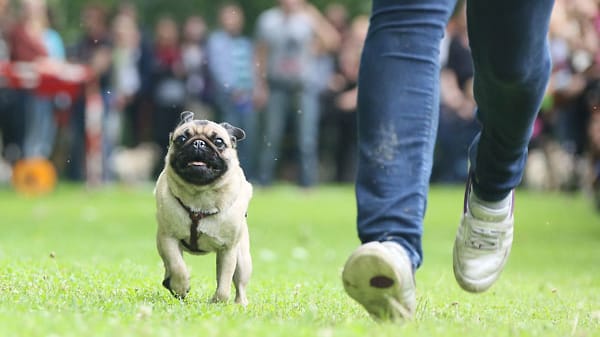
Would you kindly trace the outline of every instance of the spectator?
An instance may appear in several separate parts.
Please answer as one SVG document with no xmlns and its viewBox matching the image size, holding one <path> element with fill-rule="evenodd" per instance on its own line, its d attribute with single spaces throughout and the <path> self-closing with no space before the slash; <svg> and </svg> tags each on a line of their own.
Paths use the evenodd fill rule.
<svg viewBox="0 0 600 337">
<path fill-rule="evenodd" d="M 23 110 L 19 105 L 18 94 L 16 90 L 9 88 L 0 86 L 0 132 L 1 136 L 0 151 L 0 157 L 4 157 L 8 162 L 13 163 L 21 157 L 24 128 L 24 117 Z M 10 61 L 10 53 L 9 37 L 12 21 L 12 13 L 9 9 L 9 0 L 0 0 L 0 62 L 5 62 Z"/>
<path fill-rule="evenodd" d="M 192 15 L 187 18 L 184 24 L 183 31 L 183 38 L 181 50 L 183 67 L 186 75 L 185 83 L 186 91 L 186 109 L 192 111 L 205 118 L 210 118 L 211 114 L 205 101 L 209 95 L 209 91 L 207 77 L 207 58 L 208 58 L 205 44 L 207 29 L 205 21 L 203 17 L 198 15 Z"/>
<path fill-rule="evenodd" d="M 153 137 L 152 124 L 152 103 L 153 99 L 152 86 L 152 61 L 153 59 L 151 42 L 147 32 L 143 29 L 139 22 L 137 6 L 132 2 L 121 2 L 118 7 L 117 12 L 117 16 L 129 17 L 133 24 L 131 28 L 132 32 L 125 34 L 131 34 L 137 36 L 135 45 L 130 46 L 133 52 L 134 64 L 140 81 L 138 90 L 127 100 L 127 104 L 124 108 L 124 126 L 127 131 L 123 135 L 123 144 L 127 146 L 136 146 L 143 142 L 151 141 Z"/>
<path fill-rule="evenodd" d="M 318 157 L 317 153 L 319 114 L 319 105 L 318 98 L 320 87 L 314 88 L 317 55 L 332 51 L 338 47 L 340 38 L 336 30 L 327 21 L 315 7 L 303 0 L 279 0 L 277 6 L 262 13 L 257 22 L 257 54 L 260 78 L 265 80 L 258 89 L 268 91 L 268 101 L 264 116 L 264 139 L 262 146 L 260 165 L 261 183 L 268 185 L 272 182 L 289 113 L 294 112 L 297 142 L 296 146 L 299 153 L 299 185 L 306 187 L 314 185 L 317 181 Z"/>
<path fill-rule="evenodd" d="M 184 82 L 184 70 L 182 62 L 178 28 L 176 21 L 172 17 L 165 16 L 159 19 L 155 28 L 155 39 L 153 49 L 154 58 L 153 63 L 152 79 L 154 87 L 154 116 L 153 120 L 154 126 L 154 141 L 159 145 L 161 152 L 160 159 L 166 155 L 169 140 L 168 136 L 178 121 L 179 116 L 184 107 L 186 94 Z M 162 167 L 156 167 L 157 174 Z"/>
<path fill-rule="evenodd" d="M 244 14 L 240 6 L 234 3 L 229 3 L 222 6 L 219 11 L 220 28 L 211 34 L 207 45 L 209 70 L 214 86 L 215 101 L 221 120 L 242 128 L 246 131 L 246 139 L 238 145 L 240 162 L 248 179 L 255 179 L 255 142 L 257 130 L 257 117 L 255 113 L 253 102 L 253 95 L 255 79 L 254 64 L 253 60 L 254 54 L 252 42 L 242 34 L 244 23 Z"/>
<path fill-rule="evenodd" d="M 6 34 L 9 29 L 11 16 L 10 17 L 11 12 L 9 10 L 9 0 L 0 0 L 0 61 L 8 61 L 10 58 L 10 51 L 8 43 Z"/>
<path fill-rule="evenodd" d="M 59 34 L 50 27 L 48 13 L 45 0 L 21 0 L 21 17 L 10 32 L 11 60 L 22 62 L 50 62 L 63 61 L 65 57 L 64 45 Z M 52 153 L 57 127 L 54 117 L 52 97 L 45 97 L 29 91 L 26 95 L 25 118 L 25 131 L 23 149 L 24 158 L 40 157 L 48 159 Z"/>
<path fill-rule="evenodd" d="M 85 177 L 84 172 L 86 151 L 85 147 L 86 143 L 85 120 L 86 111 L 91 95 L 101 94 L 102 113 L 104 120 L 107 115 L 111 90 L 111 50 L 110 35 L 107 25 L 107 19 L 104 7 L 96 5 L 87 5 L 82 9 L 81 18 L 83 25 L 83 34 L 75 45 L 71 48 L 70 59 L 75 62 L 88 65 L 92 70 L 94 78 L 86 85 L 86 90 L 73 105 L 71 120 L 70 142 L 71 146 L 67 169 L 67 176 L 74 180 L 81 180 Z M 107 154 L 105 149 L 104 158 Z"/>
<path fill-rule="evenodd" d="M 431 181 L 447 183 L 462 183 L 467 179 L 468 157 L 468 149 L 472 140 L 480 129 L 475 117 L 475 102 L 473 94 L 473 67 L 468 40 L 466 20 L 466 8 L 465 1 L 460 1 L 447 27 L 446 39 L 449 39 L 448 53 L 445 64 L 443 64 L 440 76 L 440 110 L 438 134 Z"/>
<path fill-rule="evenodd" d="M 325 112 L 323 122 L 324 131 L 323 136 L 324 143 L 328 136 L 334 144 L 329 152 L 334 158 L 334 181 L 339 182 L 349 182 L 354 180 L 356 169 L 356 154 L 357 150 L 356 117 L 358 69 L 364 41 L 368 27 L 368 16 L 358 16 L 352 22 L 351 26 L 346 33 L 336 60 L 337 68 L 328 85 L 328 89 L 324 96 Z"/>
<path fill-rule="evenodd" d="M 324 12 L 325 16 L 330 23 L 337 31 L 340 35 L 342 43 L 350 32 L 350 22 L 348 10 L 344 4 L 335 2 L 327 5 Z"/>
<path fill-rule="evenodd" d="M 337 48 L 327 50 L 323 50 L 322 46 L 317 40 L 316 49 L 317 53 L 314 61 L 313 72 L 314 79 L 310 81 L 313 89 L 318 92 L 319 95 L 323 95 L 327 91 L 328 81 L 334 74 L 336 66 L 337 57 L 341 49 Z M 344 4 L 338 3 L 329 3 L 325 9 L 324 16 L 327 23 L 337 32 L 339 40 L 339 46 L 341 47 L 350 31 L 348 13 L 347 9 Z"/>
<path fill-rule="evenodd" d="M 109 112 L 109 118 L 112 120 L 111 127 L 106 130 L 105 135 L 114 146 L 121 142 L 121 115 L 125 114 L 130 115 L 134 114 L 132 103 L 140 90 L 141 84 L 141 76 L 137 64 L 139 55 L 140 37 L 139 31 L 133 17 L 128 15 L 120 14 L 114 18 L 112 26 L 113 47 L 112 56 L 112 93 L 111 108 Z M 136 123 L 134 127 L 127 129 L 133 131 L 140 125 Z"/>
</svg>

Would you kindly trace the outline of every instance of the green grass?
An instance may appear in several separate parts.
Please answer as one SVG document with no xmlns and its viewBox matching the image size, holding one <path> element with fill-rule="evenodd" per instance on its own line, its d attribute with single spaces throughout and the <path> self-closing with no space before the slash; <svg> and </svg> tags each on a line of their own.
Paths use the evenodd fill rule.
<svg viewBox="0 0 600 337">
<path fill-rule="evenodd" d="M 462 204 L 462 187 L 434 187 L 431 192 L 424 239 L 425 263 L 417 273 L 418 305 L 416 320 L 402 325 L 374 323 L 361 308 L 344 294 L 339 275 L 346 257 L 358 244 L 354 227 L 355 211 L 352 187 L 323 187 L 307 192 L 288 186 L 256 191 L 248 213 L 255 270 L 248 291 L 250 305 L 244 309 L 233 304 L 209 304 L 215 286 L 214 255 L 200 257 L 186 256 L 186 261 L 192 270 L 192 291 L 184 302 L 177 301 L 161 285 L 163 269 L 154 245 L 154 203 L 151 187 L 136 189 L 113 187 L 93 192 L 77 186 L 62 186 L 53 195 L 35 199 L 18 196 L 8 189 L 0 189 L 0 336 L 244 336 L 541 336 L 600 336 L 600 216 L 594 212 L 590 202 L 580 195 L 542 194 L 522 191 L 517 194 L 516 229 L 512 256 L 501 278 L 491 290 L 481 295 L 473 295 L 460 290 L 453 278 L 451 250 Z"/>
</svg>

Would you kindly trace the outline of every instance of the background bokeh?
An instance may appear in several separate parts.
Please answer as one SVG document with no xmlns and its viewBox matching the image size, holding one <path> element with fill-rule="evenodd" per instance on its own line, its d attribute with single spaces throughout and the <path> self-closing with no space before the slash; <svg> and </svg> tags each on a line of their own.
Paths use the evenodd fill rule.
<svg viewBox="0 0 600 337">
<path fill-rule="evenodd" d="M 356 135 L 356 84 L 363 42 L 368 30 L 369 1 L 332 1 L 328 0 L 185 1 L 0 0 L 0 132 L 1 136 L 0 184 L 26 185 L 31 183 L 42 192 L 52 190 L 55 182 L 75 181 L 95 185 L 118 182 L 128 184 L 151 183 L 162 167 L 169 134 L 183 110 L 193 110 L 199 118 L 226 121 L 246 129 L 248 138 L 239 145 L 240 159 L 250 181 L 264 187 L 283 180 L 308 188 L 323 183 L 352 183 L 355 171 Z M 600 44 L 600 13 L 598 0 L 556 0 L 550 28 L 549 40 L 554 69 L 544 102 L 536 121 L 523 186 L 544 191 L 584 191 L 590 196 L 600 196 Z M 459 2 L 448 24 L 440 53 L 440 121 L 431 182 L 462 185 L 467 171 L 466 149 L 479 129 L 472 92 L 473 73 L 466 24 L 464 0 Z M 274 24 L 268 15 L 289 10 L 294 20 Z M 33 74 L 47 80 L 32 86 L 27 76 Z M 37 27 L 37 36 L 30 36 L 31 27 Z"/>
</svg>

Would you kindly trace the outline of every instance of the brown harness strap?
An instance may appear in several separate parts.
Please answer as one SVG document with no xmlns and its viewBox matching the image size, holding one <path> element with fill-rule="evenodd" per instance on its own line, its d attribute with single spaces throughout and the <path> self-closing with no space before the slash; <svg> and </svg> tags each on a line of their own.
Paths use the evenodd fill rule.
<svg viewBox="0 0 600 337">
<path fill-rule="evenodd" d="M 188 213 L 189 217 L 191 221 L 190 230 L 190 241 L 188 245 L 183 239 L 180 241 L 183 246 L 190 251 L 196 253 L 207 253 L 207 251 L 200 250 L 198 247 L 198 241 L 199 237 L 202 233 L 198 233 L 198 227 L 200 220 L 206 217 L 215 214 L 213 213 L 208 213 L 198 212 L 194 211 L 183 203 L 178 197 L 175 197 L 179 203 Z"/>
</svg>

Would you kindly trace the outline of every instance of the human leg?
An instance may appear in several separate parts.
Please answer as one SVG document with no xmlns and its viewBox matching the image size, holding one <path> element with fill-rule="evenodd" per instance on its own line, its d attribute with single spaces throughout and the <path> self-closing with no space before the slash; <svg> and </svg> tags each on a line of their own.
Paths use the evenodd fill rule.
<svg viewBox="0 0 600 337">
<path fill-rule="evenodd" d="M 235 126 L 243 129 L 247 136 L 238 144 L 237 148 L 240 164 L 243 169 L 247 179 L 253 181 L 256 177 L 256 162 L 255 158 L 256 152 L 257 126 L 257 116 L 254 110 L 250 95 L 246 98 L 242 98 L 244 101 L 235 102 L 233 97 L 227 93 L 217 93 L 216 98 L 221 122 L 227 122 Z"/>
<path fill-rule="evenodd" d="M 273 182 L 277 161 L 279 154 L 285 126 L 286 116 L 288 111 L 290 98 L 287 90 L 272 85 L 269 89 L 269 99 L 263 117 L 263 138 L 261 142 L 260 174 L 260 182 L 265 185 L 269 185 Z"/>
<path fill-rule="evenodd" d="M 468 3 L 469 34 L 475 70 L 474 92 L 478 108 L 478 116 L 483 129 L 473 142 L 470 151 L 471 172 L 465 195 L 465 207 L 454 245 L 453 264 L 455 277 L 463 289 L 473 292 L 484 292 L 497 280 L 508 258 L 512 245 L 514 220 L 513 213 L 514 189 L 521 180 L 527 155 L 527 148 L 537 114 L 549 79 L 551 63 L 547 42 L 548 24 L 554 0 L 526 2 L 516 0 L 492 2 L 472 0 Z"/>
<path fill-rule="evenodd" d="M 358 134 L 359 160 L 356 192 L 358 211 L 358 231 L 361 242 L 378 241 L 397 241 L 407 250 L 414 268 L 418 268 L 422 261 L 421 239 L 436 131 L 438 114 L 439 44 L 444 32 L 444 28 L 454 4 L 454 0 L 432 0 L 394 1 L 376 0 L 373 4 L 373 14 L 361 62 L 358 101 Z"/>
<path fill-rule="evenodd" d="M 300 109 L 296 112 L 298 129 L 297 136 L 297 141 L 299 152 L 299 159 L 300 173 L 299 182 L 301 186 L 308 187 L 314 185 L 318 179 L 318 148 L 319 126 L 319 99 L 318 92 L 310 88 L 304 88 L 300 95 Z"/>
<path fill-rule="evenodd" d="M 4 88 L 0 88 L 0 123 L 1 143 L 0 156 L 11 163 L 16 162 L 22 155 L 23 142 L 25 126 L 25 119 L 22 106 L 22 95 L 19 90 Z"/>
<path fill-rule="evenodd" d="M 239 128 L 240 127 L 246 131 L 246 138 L 238 144 L 238 150 L 240 161 L 245 173 L 247 179 L 251 181 L 255 180 L 257 175 L 256 168 L 257 161 L 256 158 L 257 153 L 256 144 L 258 128 L 258 116 L 252 108 L 241 112 Z"/>
<path fill-rule="evenodd" d="M 30 99 L 27 103 L 26 114 L 26 124 L 24 144 L 24 155 L 26 158 L 39 157 L 48 159 L 52 153 L 57 130 L 57 126 L 54 117 L 52 102 L 51 98 L 40 97 L 30 93 Z"/>
<path fill-rule="evenodd" d="M 535 119 L 540 107 L 550 75 L 551 63 L 547 39 L 549 20 L 554 0 L 526 1 L 514 0 L 494 2 L 471 0 L 468 4 L 469 36 L 475 69 L 474 92 L 478 108 L 477 115 L 482 125 L 482 131 L 473 143 L 470 153 L 471 163 L 474 174 L 473 188 L 478 196 L 485 200 L 494 201 L 501 200 L 520 183 L 527 154 L 527 148 Z"/>
<path fill-rule="evenodd" d="M 437 123 L 439 103 L 439 47 L 446 23 L 454 5 L 454 0 L 415 0 L 405 1 L 375 0 L 368 34 L 362 56 L 358 89 L 358 146 L 359 154 L 356 193 L 358 212 L 358 233 L 363 245 L 348 259 L 342 276 L 347 292 L 377 318 L 411 317 L 415 307 L 413 270 L 419 267 L 422 261 L 421 240 Z"/>
</svg>

